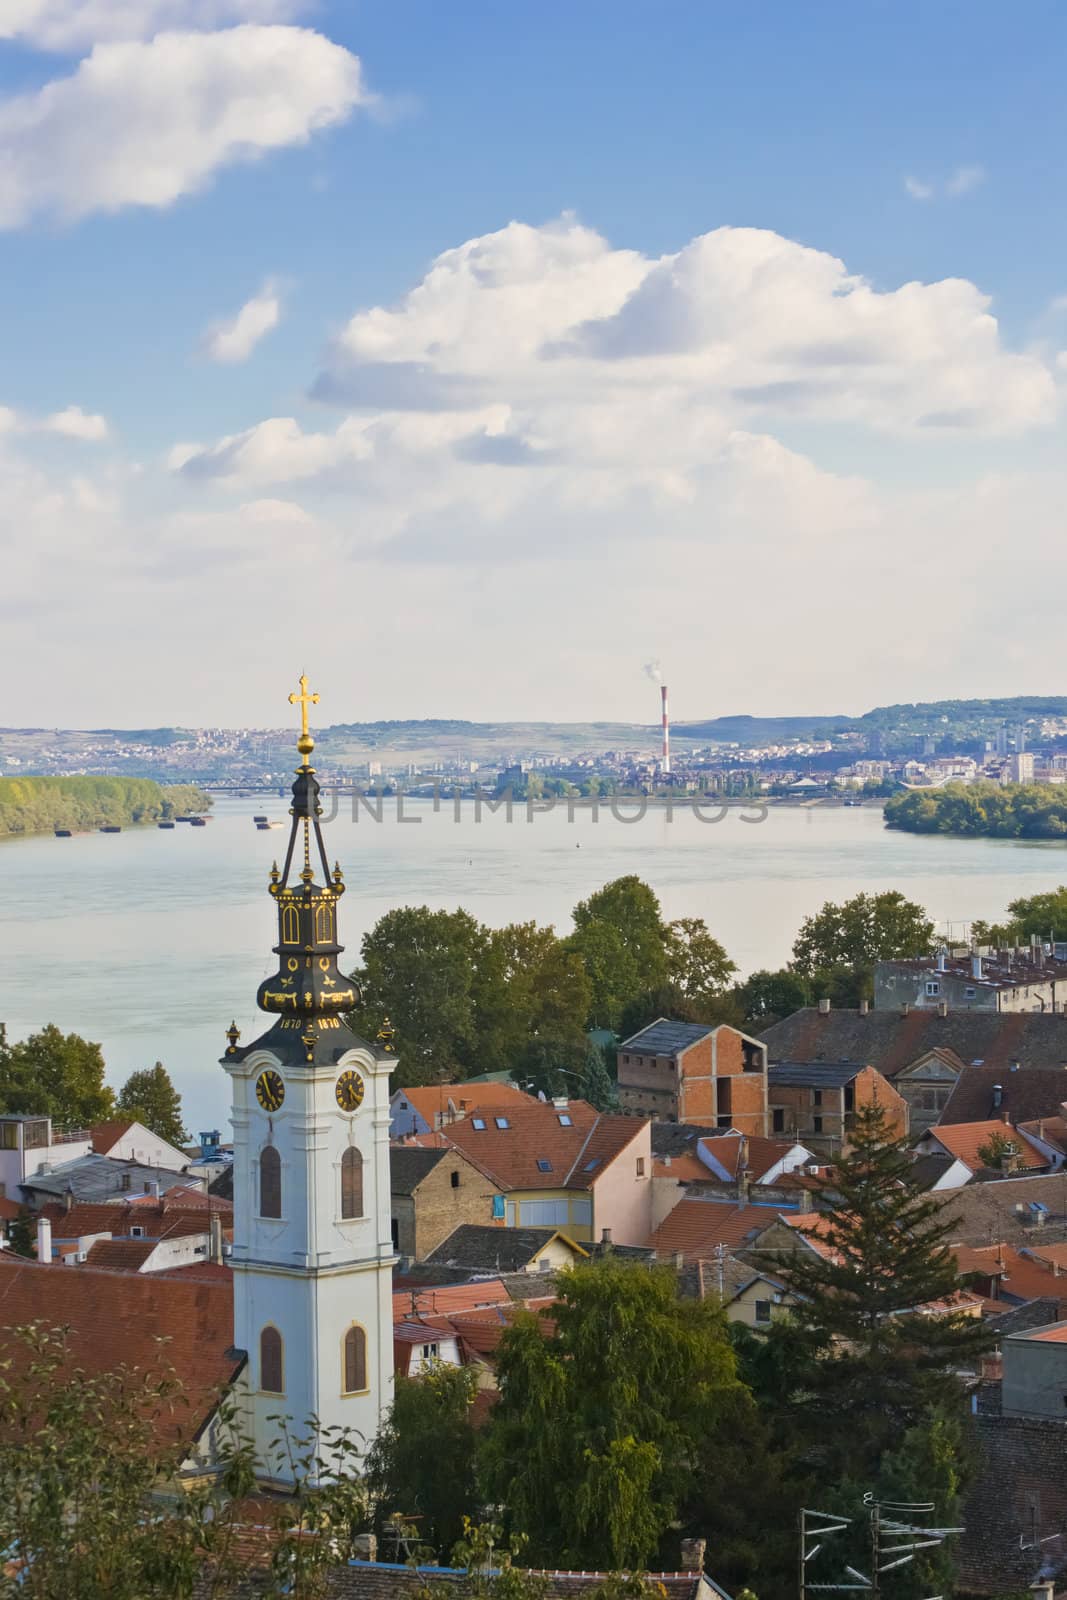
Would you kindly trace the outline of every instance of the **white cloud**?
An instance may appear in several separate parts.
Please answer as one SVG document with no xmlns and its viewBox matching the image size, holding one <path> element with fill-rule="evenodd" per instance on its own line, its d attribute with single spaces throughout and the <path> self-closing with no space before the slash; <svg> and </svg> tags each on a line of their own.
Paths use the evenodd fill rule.
<svg viewBox="0 0 1067 1600">
<path fill-rule="evenodd" d="M 97 442 L 106 439 L 109 431 L 106 419 L 98 414 L 88 414 L 77 406 L 71 406 L 50 415 L 39 424 L 40 430 L 79 440 Z"/>
<path fill-rule="evenodd" d="M 945 187 L 946 193 L 951 196 L 963 195 L 973 191 L 983 183 L 986 175 L 983 167 L 979 165 L 970 165 L 957 168 L 947 181 Z"/>
<path fill-rule="evenodd" d="M 944 181 L 924 180 L 911 176 L 905 176 L 904 188 L 910 196 L 918 201 L 925 202 L 941 196 L 954 198 L 968 194 L 981 186 L 987 176 L 985 170 L 980 164 L 958 166 Z"/>
<path fill-rule="evenodd" d="M 149 42 L 99 44 L 70 77 L 53 81 L 36 92 L 0 100 L 0 226 L 16 227 L 40 212 L 70 220 L 131 205 L 163 207 L 205 186 L 223 166 L 256 160 L 267 151 L 306 142 L 314 132 L 344 120 L 357 106 L 371 102 L 357 57 L 317 33 L 298 28 L 246 25 L 214 33 L 161 33 Z"/>
<path fill-rule="evenodd" d="M 293 21 L 310 10 L 309 0 L 4 0 L 0 13 L 0 39 L 21 39 L 43 50 L 75 51 L 113 40 L 149 38 L 164 30 L 211 29 L 242 22 L 273 23 Z"/>
<path fill-rule="evenodd" d="M 234 317 L 213 324 L 204 335 L 201 347 L 207 358 L 215 362 L 233 364 L 247 360 L 261 339 L 278 325 L 281 315 L 281 299 L 276 287 L 268 281 L 257 294 L 243 305 Z"/>
</svg>

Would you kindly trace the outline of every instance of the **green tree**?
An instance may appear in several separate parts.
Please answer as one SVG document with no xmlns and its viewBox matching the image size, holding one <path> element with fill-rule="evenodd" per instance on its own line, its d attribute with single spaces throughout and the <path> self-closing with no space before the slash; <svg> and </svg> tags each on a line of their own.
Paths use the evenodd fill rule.
<svg viewBox="0 0 1067 1600">
<path fill-rule="evenodd" d="M 1060 940 L 1067 939 L 1067 886 L 1061 885 L 1056 889 L 1033 896 L 1016 899 L 1008 905 L 1008 921 L 998 924 L 976 921 L 972 926 L 972 935 L 978 943 L 1003 945 L 1028 940 L 1033 936 Z"/>
<path fill-rule="evenodd" d="M 418 1518 L 420 1536 L 442 1560 L 464 1532 L 464 1521 L 476 1501 L 475 1472 L 476 1435 L 471 1419 L 471 1407 L 477 1388 L 472 1370 L 435 1364 L 416 1380 L 397 1375 L 394 1399 L 389 1414 L 368 1455 L 365 1478 L 375 1507 L 375 1524 L 380 1532 L 395 1515 Z"/>
<path fill-rule="evenodd" d="M 502 1338 L 498 1358 L 499 1399 L 487 1434 L 485 1467 L 489 1494 L 506 1506 L 513 1524 L 529 1533 L 535 1560 L 588 1568 L 632 1568 L 646 1563 L 683 1507 L 693 1500 L 727 1415 L 730 1430 L 738 1429 L 738 1404 L 745 1402 L 722 1314 L 710 1301 L 680 1301 L 674 1272 L 606 1260 L 560 1274 L 554 1331 L 548 1337 L 533 1316 L 520 1316 Z"/>
<path fill-rule="evenodd" d="M 8 1249 L 15 1255 L 28 1259 L 34 1259 L 36 1254 L 34 1224 L 31 1214 L 24 1206 L 12 1222 L 8 1237 Z"/>
<path fill-rule="evenodd" d="M 861 893 L 840 904 L 827 902 L 817 914 L 803 921 L 792 950 L 792 969 L 834 997 L 833 986 L 865 998 L 876 961 L 918 956 L 931 952 L 935 927 L 923 909 L 895 890 L 873 894 Z"/>
<path fill-rule="evenodd" d="M 609 1063 L 614 1067 L 615 1055 L 614 1047 L 603 1048 L 590 1041 L 588 1046 L 579 1091 L 580 1097 L 601 1111 L 610 1112 L 618 1109 L 617 1084 Z"/>
<path fill-rule="evenodd" d="M 72 1033 L 64 1035 L 55 1025 L 50 1024 L 23 1040 L 11 1043 L 0 1037 L 0 1106 L 5 1112 L 48 1116 L 61 1126 L 91 1127 L 113 1114 L 114 1096 L 104 1082 L 105 1066 L 100 1046 Z"/>
<path fill-rule="evenodd" d="M 441 1073 L 461 1079 L 474 1055 L 476 1039 L 474 990 L 476 972 L 487 944 L 487 931 L 465 911 L 432 911 L 426 906 L 397 908 L 385 914 L 362 940 L 362 966 L 355 975 L 364 993 L 364 1004 L 349 1019 L 358 1032 L 373 1039 L 387 1015 L 396 1030 L 396 1052 L 403 1058 L 405 1082 L 412 1085 L 437 1081 Z"/>
<path fill-rule="evenodd" d="M 957 1527 L 962 1524 L 962 1492 L 971 1473 L 971 1453 L 958 1409 L 942 1404 L 922 1415 L 904 1434 L 899 1445 L 884 1457 L 876 1494 L 882 1502 L 902 1504 L 932 1504 L 933 1512 L 917 1519 L 925 1526 Z M 919 1600 L 932 1594 L 952 1595 L 955 1588 L 955 1539 L 951 1537 L 938 1547 L 917 1552 L 914 1562 L 898 1571 L 893 1590 L 894 1600 Z"/>
<path fill-rule="evenodd" d="M 589 1020 L 591 1026 L 617 1027 L 623 1005 L 640 993 L 667 983 L 669 972 L 668 933 L 655 892 L 633 874 L 611 881 L 575 907 L 573 915 L 575 930 L 570 942 L 585 963 L 593 988 L 593 1008 Z"/>
<path fill-rule="evenodd" d="M 592 998 L 592 987 L 581 959 L 550 928 L 527 922 L 489 931 L 479 961 L 473 987 L 475 1044 L 472 1060 L 477 1060 L 479 1071 L 509 1070 L 518 1077 L 561 1069 L 574 1071 L 583 1061 L 586 1049 L 585 1025 Z"/>
<path fill-rule="evenodd" d="M 767 1026 L 813 1003 L 814 998 L 810 981 L 801 975 L 786 968 L 776 971 L 760 970 L 751 974 L 735 991 L 746 1022 L 749 1026 Z"/>
<path fill-rule="evenodd" d="M 569 949 L 581 959 L 591 987 L 591 999 L 588 1022 L 591 1027 L 620 1031 L 622 1019 L 626 1007 L 644 988 L 641 972 L 636 957 L 627 946 L 624 937 L 612 923 L 593 920 L 576 929 L 567 941 Z"/>
<path fill-rule="evenodd" d="M 848 1153 L 832 1161 L 822 1201 L 837 1206 L 822 1219 L 819 1253 L 806 1249 L 778 1256 L 776 1271 L 797 1299 L 791 1318 L 803 1344 L 792 1365 L 794 1416 L 809 1427 L 810 1456 L 830 1481 L 874 1482 L 885 1451 L 930 1408 L 958 1391 L 953 1373 L 989 1346 L 989 1334 L 981 1322 L 949 1308 L 958 1288 L 954 1258 L 946 1246 L 955 1226 L 938 1201 L 917 1184 L 904 1140 L 889 1138 L 884 1110 L 876 1102 L 855 1112 Z M 931 1314 L 929 1306 L 945 1302 L 945 1310 Z"/>
<path fill-rule="evenodd" d="M 182 1122 L 181 1098 L 164 1066 L 158 1060 L 153 1068 L 136 1071 L 127 1079 L 118 1096 L 117 1109 L 141 1123 L 169 1143 L 180 1148 L 188 1138 Z"/>
<path fill-rule="evenodd" d="M 666 942 L 669 983 L 687 998 L 697 1000 L 722 994 L 738 970 L 721 943 L 711 934 L 703 918 L 683 918 L 670 922 L 666 932 Z"/>
<path fill-rule="evenodd" d="M 992 1170 L 1002 1170 L 1005 1164 L 1005 1159 L 1017 1153 L 1019 1147 L 1017 1141 L 995 1129 L 987 1141 L 977 1147 L 977 1153 L 985 1168 Z"/>
</svg>

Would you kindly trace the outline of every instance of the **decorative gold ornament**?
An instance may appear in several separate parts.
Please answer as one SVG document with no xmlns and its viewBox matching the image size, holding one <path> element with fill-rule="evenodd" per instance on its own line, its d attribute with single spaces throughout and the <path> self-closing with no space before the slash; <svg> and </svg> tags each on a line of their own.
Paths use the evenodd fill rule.
<svg viewBox="0 0 1067 1600">
<path fill-rule="evenodd" d="M 382 1047 L 384 1053 L 393 1053 L 394 1049 L 395 1029 L 386 1015 L 376 1036 L 376 1040 Z"/>
<path fill-rule="evenodd" d="M 300 693 L 293 692 L 288 696 L 290 705 L 300 704 L 302 721 L 301 734 L 297 741 L 297 748 L 304 759 L 304 765 L 307 766 L 307 760 L 314 748 L 314 741 L 309 732 L 308 713 L 308 705 L 319 703 L 319 693 L 308 693 L 308 680 L 305 674 L 300 674 Z"/>
<path fill-rule="evenodd" d="M 261 1107 L 268 1112 L 275 1112 L 281 1108 L 285 1098 L 285 1087 L 282 1079 L 278 1073 L 271 1068 L 261 1073 L 256 1083 L 256 1097 Z"/>
<path fill-rule="evenodd" d="M 358 1072 L 350 1069 L 345 1071 L 339 1078 L 335 1087 L 335 1097 L 338 1105 L 343 1112 L 352 1113 L 358 1110 L 363 1101 L 365 1093 L 364 1081 Z"/>
<path fill-rule="evenodd" d="M 240 1030 L 238 1029 L 234 1020 L 226 1031 L 226 1036 L 229 1042 L 227 1054 L 233 1054 L 236 1050 L 238 1041 L 240 1038 Z"/>
</svg>

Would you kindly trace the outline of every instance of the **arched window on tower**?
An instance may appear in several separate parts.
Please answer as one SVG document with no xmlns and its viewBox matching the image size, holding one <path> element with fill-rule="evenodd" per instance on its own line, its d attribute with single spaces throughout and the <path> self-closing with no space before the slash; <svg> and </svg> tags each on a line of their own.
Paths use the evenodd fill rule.
<svg viewBox="0 0 1067 1600">
<path fill-rule="evenodd" d="M 344 1152 L 341 1163 L 341 1219 L 361 1218 L 364 1214 L 363 1201 L 363 1160 L 360 1151 L 354 1147 L 348 1147 Z"/>
<path fill-rule="evenodd" d="M 299 943 L 299 917 L 296 907 L 292 905 L 285 905 L 282 912 L 282 939 L 284 943 Z"/>
<path fill-rule="evenodd" d="M 323 902 L 316 907 L 315 916 L 315 937 L 317 943 L 332 943 L 334 939 L 334 923 L 333 908 L 331 904 Z"/>
<path fill-rule="evenodd" d="M 343 1343 L 343 1393 L 348 1394 L 366 1391 L 367 1387 L 366 1335 L 364 1329 L 358 1325 L 352 1325 L 346 1332 Z"/>
<path fill-rule="evenodd" d="M 281 1335 L 275 1327 L 268 1325 L 262 1329 L 260 1337 L 260 1391 L 281 1395 L 284 1391 L 283 1348 Z"/>
<path fill-rule="evenodd" d="M 265 1218 L 281 1218 L 282 1210 L 281 1159 L 277 1148 L 272 1145 L 266 1145 L 262 1150 L 259 1159 L 259 1215 Z"/>
</svg>

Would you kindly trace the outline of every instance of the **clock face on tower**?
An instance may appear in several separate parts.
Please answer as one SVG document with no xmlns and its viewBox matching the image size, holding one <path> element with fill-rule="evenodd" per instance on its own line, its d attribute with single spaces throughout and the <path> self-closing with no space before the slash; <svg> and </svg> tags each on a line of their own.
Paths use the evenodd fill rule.
<svg viewBox="0 0 1067 1600">
<path fill-rule="evenodd" d="M 343 1111 L 351 1113 L 359 1109 L 364 1097 L 365 1087 L 361 1076 L 353 1070 L 347 1070 L 339 1077 L 335 1089 L 335 1097 L 339 1106 Z"/>
<path fill-rule="evenodd" d="M 265 1070 L 256 1081 L 256 1097 L 261 1107 L 268 1112 L 275 1112 L 282 1106 L 285 1096 L 285 1086 L 279 1074 L 273 1070 Z"/>
</svg>

